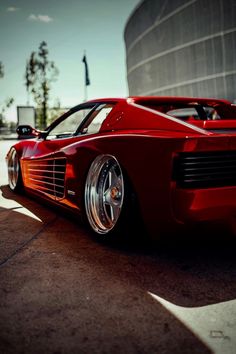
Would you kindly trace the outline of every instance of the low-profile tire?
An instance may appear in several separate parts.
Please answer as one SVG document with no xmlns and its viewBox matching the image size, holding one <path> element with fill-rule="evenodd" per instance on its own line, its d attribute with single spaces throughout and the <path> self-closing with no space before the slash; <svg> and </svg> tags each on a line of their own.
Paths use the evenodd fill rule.
<svg viewBox="0 0 236 354">
<path fill-rule="evenodd" d="M 10 189 L 15 192 L 21 192 L 23 189 L 22 176 L 21 171 L 19 158 L 17 152 L 14 148 L 12 148 L 9 153 L 8 156 L 7 164 L 8 172 L 8 181 Z"/>
<path fill-rule="evenodd" d="M 98 155 L 90 166 L 85 183 L 84 195 L 86 218 L 93 232 L 95 232 L 99 239 L 105 241 L 113 241 L 119 239 L 123 239 L 125 235 L 127 238 L 132 221 L 129 212 L 129 205 L 131 201 L 131 197 L 129 185 L 126 178 L 125 178 L 118 160 L 114 156 L 106 154 Z"/>
</svg>

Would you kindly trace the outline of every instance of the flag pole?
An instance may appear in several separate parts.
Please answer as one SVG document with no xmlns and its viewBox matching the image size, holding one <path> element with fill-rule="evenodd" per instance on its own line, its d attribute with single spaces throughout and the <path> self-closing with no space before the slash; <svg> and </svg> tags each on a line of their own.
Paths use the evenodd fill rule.
<svg viewBox="0 0 236 354">
<path fill-rule="evenodd" d="M 88 66 L 86 57 L 86 53 L 84 50 L 84 55 L 82 59 L 83 64 L 84 62 L 85 70 L 85 76 L 84 93 L 84 101 L 87 101 L 88 97 L 88 95 L 87 86 L 90 85 L 90 81 L 89 76 Z"/>
<path fill-rule="evenodd" d="M 85 81 L 84 88 L 84 102 L 88 101 L 87 100 L 87 86 Z"/>
</svg>

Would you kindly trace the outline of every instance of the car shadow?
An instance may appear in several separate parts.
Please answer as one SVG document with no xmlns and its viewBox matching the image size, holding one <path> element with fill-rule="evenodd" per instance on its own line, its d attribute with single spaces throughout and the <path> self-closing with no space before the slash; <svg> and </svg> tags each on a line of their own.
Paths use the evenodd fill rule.
<svg viewBox="0 0 236 354">
<path fill-rule="evenodd" d="M 1 186 L 3 198 L 14 200 L 39 218 L 45 226 L 48 222 L 49 211 L 52 215 L 50 220 L 57 220 L 50 227 L 50 238 L 56 242 L 61 252 L 76 260 L 83 251 L 83 258 L 94 268 L 102 268 L 102 272 L 109 276 L 110 274 L 119 276 L 122 280 L 136 286 L 140 289 L 153 293 L 178 306 L 191 307 L 197 307 L 209 305 L 236 299 L 236 277 L 235 239 L 229 234 L 211 234 L 201 235 L 200 241 L 196 239 L 196 234 L 192 243 L 190 234 L 188 241 L 182 239 L 177 243 L 178 234 L 170 235 L 167 242 L 158 243 L 147 240 L 137 244 L 133 243 L 110 245 L 100 242 L 94 238 L 90 231 L 73 217 L 64 214 L 61 210 L 50 207 L 24 195 L 18 195 L 11 192 L 7 186 Z"/>
</svg>

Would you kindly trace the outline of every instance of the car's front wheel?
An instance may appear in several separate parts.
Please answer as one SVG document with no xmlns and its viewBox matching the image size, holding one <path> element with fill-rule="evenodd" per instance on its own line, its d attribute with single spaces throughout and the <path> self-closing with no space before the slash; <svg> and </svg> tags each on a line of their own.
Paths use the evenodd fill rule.
<svg viewBox="0 0 236 354">
<path fill-rule="evenodd" d="M 126 200 L 128 191 L 125 184 L 125 181 L 120 164 L 114 156 L 106 154 L 101 154 L 92 163 L 88 172 L 85 185 L 85 194 L 84 198 L 85 202 L 85 208 L 87 219 L 93 231 L 107 239 L 106 235 L 116 235 L 122 224 L 126 207 Z"/>
<path fill-rule="evenodd" d="M 12 148 L 9 153 L 8 156 L 8 166 L 7 164 L 8 170 L 8 178 L 9 186 L 12 191 L 19 192 L 22 190 L 22 180 L 20 164 L 19 159 L 17 152 L 14 148 Z"/>
</svg>

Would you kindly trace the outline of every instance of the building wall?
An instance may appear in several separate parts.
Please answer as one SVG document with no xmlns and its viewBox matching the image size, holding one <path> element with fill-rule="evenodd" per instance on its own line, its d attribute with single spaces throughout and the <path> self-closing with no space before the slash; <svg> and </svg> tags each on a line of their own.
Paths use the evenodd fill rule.
<svg viewBox="0 0 236 354">
<path fill-rule="evenodd" d="M 178 95 L 204 97 L 228 98 L 232 101 L 236 100 L 236 0 L 143 0 L 130 16 L 125 28 L 125 39 L 127 59 L 127 76 L 130 95 Z"/>
</svg>

